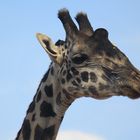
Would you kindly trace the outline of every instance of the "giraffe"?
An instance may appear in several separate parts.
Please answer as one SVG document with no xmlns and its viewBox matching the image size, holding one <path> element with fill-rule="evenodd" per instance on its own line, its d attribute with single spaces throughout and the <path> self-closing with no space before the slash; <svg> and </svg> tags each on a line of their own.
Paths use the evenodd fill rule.
<svg viewBox="0 0 140 140">
<path fill-rule="evenodd" d="M 89 97 L 97 99 L 106 99 L 113 96 L 126 96 L 132 99 L 136 99 L 140 97 L 140 71 L 135 68 L 131 63 L 125 54 L 120 51 L 117 47 L 112 44 L 108 37 L 108 32 L 105 28 L 101 28 L 94 30 L 92 27 L 86 14 L 81 12 L 76 15 L 76 20 L 79 26 L 78 29 L 73 21 L 67 9 L 63 9 L 58 12 L 58 17 L 62 23 L 64 27 L 66 33 L 66 37 L 65 41 L 59 40 L 54 44 L 52 40 L 47 36 L 38 32 L 37 36 L 38 40 L 49 56 L 52 61 L 50 65 L 48 70 L 42 79 L 40 83 L 36 93 L 28 109 L 21 128 L 17 135 L 16 140 L 55 140 L 61 123 L 66 111 L 69 107 L 77 98 L 84 97 Z"/>
</svg>

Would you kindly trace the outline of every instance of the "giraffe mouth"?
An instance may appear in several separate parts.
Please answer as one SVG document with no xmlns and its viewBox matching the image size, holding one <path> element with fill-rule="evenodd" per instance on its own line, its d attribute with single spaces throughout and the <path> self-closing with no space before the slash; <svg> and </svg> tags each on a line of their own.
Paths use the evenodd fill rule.
<svg viewBox="0 0 140 140">
<path fill-rule="evenodd" d="M 130 79 L 129 85 L 123 88 L 124 90 L 125 92 L 125 90 L 128 91 L 128 97 L 134 99 L 140 98 L 140 71 L 135 68 L 134 67 L 130 75 L 131 81 Z"/>
<path fill-rule="evenodd" d="M 130 86 L 125 86 L 123 87 L 122 88 L 122 94 L 123 96 L 127 96 L 132 99 L 135 99 L 140 98 L 140 88 L 138 92 L 135 88 L 133 88 Z"/>
<path fill-rule="evenodd" d="M 126 68 L 122 71 L 119 73 L 119 78 L 115 80 L 116 89 L 118 94 L 119 95 L 126 96 L 132 99 L 135 99 L 140 98 L 140 71 L 135 68 L 135 67 L 132 66 L 130 67 L 126 69 Z"/>
</svg>

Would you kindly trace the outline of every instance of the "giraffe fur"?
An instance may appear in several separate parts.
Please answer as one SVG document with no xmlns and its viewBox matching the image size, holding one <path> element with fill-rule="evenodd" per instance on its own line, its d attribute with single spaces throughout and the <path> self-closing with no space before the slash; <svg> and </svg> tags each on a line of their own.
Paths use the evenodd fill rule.
<svg viewBox="0 0 140 140">
<path fill-rule="evenodd" d="M 125 54 L 118 49 L 115 45 L 113 45 L 109 39 L 109 34 L 107 30 L 103 28 L 94 29 L 91 25 L 86 14 L 84 13 L 77 13 L 76 20 L 79 26 L 79 30 L 73 21 L 67 9 L 63 9 L 58 12 L 58 17 L 62 23 L 66 33 L 66 37 L 65 41 L 59 40 L 55 43 L 47 36 L 38 32 L 37 36 L 38 40 L 49 56 L 52 61 L 48 70 L 42 79 L 40 83 L 36 93 L 28 109 L 20 131 L 19 131 L 15 140 L 55 140 L 61 123 L 66 111 L 69 107 L 77 98 L 84 97 L 89 97 L 97 99 L 106 99 L 113 96 L 126 96 L 132 99 L 136 99 L 140 97 L 140 71 L 135 68 L 131 63 Z"/>
</svg>

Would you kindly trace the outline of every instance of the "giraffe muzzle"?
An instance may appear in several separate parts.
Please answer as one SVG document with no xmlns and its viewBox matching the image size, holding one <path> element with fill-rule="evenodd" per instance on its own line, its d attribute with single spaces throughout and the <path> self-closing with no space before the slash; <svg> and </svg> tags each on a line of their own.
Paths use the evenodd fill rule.
<svg viewBox="0 0 140 140">
<path fill-rule="evenodd" d="M 121 90 L 124 96 L 128 96 L 129 98 L 134 99 L 140 98 L 140 71 L 135 68 L 133 68 L 131 72 L 131 74 L 130 72 L 127 76 L 126 82 L 124 84 L 121 88 Z"/>
</svg>

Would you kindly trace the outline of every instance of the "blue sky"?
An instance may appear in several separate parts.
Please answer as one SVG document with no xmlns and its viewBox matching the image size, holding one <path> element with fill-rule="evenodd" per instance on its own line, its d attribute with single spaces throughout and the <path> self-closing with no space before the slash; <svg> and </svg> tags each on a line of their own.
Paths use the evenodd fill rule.
<svg viewBox="0 0 140 140">
<path fill-rule="evenodd" d="M 11 1 L 5 0 L 6 1 L 0 0 L 0 60 L 1 67 L 0 70 L 0 100 L 0 138 L 4 140 L 9 140 L 14 139 L 15 136 L 22 123 L 26 110 L 34 95 L 38 86 L 39 82 L 43 75 L 47 70 L 50 62 L 49 58 L 38 42 L 35 36 L 36 32 L 44 33 L 51 37 L 55 41 L 65 38 L 65 33 L 61 23 L 60 22 L 57 17 L 58 10 L 62 8 L 68 8 L 72 16 L 75 17 L 76 13 L 80 11 L 83 11 L 87 13 L 92 25 L 94 29 L 101 27 L 106 28 L 109 32 L 109 39 L 115 44 L 126 54 L 134 65 L 140 70 L 140 7 L 139 9 L 140 1 L 138 0 L 119 0 L 115 1 L 109 0 L 104 1 L 100 0 L 96 1 L 90 0 L 65 0 L 50 0 L 52 1 L 40 0 L 21 1 L 15 0 Z M 66 130 L 76 130 L 91 134 L 94 134 L 102 137 L 106 140 L 136 140 L 140 139 L 140 100 L 131 100 L 125 97 L 114 97 L 110 99 L 101 101 L 88 98 L 82 98 L 78 100 L 71 106 L 67 112 L 61 127 L 61 131 Z"/>
</svg>

